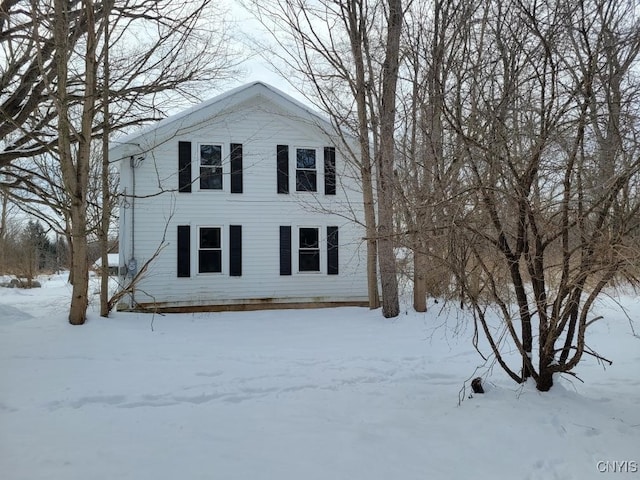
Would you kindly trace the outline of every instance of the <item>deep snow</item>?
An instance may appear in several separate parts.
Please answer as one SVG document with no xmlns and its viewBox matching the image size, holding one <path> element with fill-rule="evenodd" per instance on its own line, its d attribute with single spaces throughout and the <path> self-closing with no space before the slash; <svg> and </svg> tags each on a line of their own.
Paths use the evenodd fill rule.
<svg viewBox="0 0 640 480">
<path fill-rule="evenodd" d="M 608 299 L 597 307 L 604 318 L 590 330 L 589 345 L 615 363 L 605 369 L 592 356 L 576 369 L 584 384 L 572 378 L 558 378 L 552 392 L 541 394 L 530 385 L 517 386 L 497 367 L 486 366 L 471 344 L 472 326 L 465 312 L 435 304 L 427 314 L 405 313 L 393 320 L 382 319 L 380 312 L 361 308 L 166 315 L 116 313 L 104 320 L 93 310 L 85 327 L 71 327 L 66 321 L 69 288 L 61 275 L 44 280 L 42 289 L 26 290 L 0 288 L 0 478 L 8 480 L 285 479 L 325 480 L 498 479 L 557 479 L 640 478 L 640 345 L 620 307 Z M 486 376 L 487 394 L 469 397 L 469 386 L 458 404 L 464 382 L 477 375 Z M 630 295 L 621 299 L 634 320 L 640 313 L 640 301 Z"/>
</svg>

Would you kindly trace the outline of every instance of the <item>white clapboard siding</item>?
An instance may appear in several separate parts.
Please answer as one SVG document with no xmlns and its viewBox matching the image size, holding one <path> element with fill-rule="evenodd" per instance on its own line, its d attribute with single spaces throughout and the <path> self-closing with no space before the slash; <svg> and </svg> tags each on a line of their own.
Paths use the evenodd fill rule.
<svg viewBox="0 0 640 480">
<path fill-rule="evenodd" d="M 152 257 L 159 246 L 164 245 L 161 253 L 150 265 L 147 273 L 138 285 L 131 303 L 154 304 L 161 308 L 240 304 L 365 302 L 367 294 L 365 230 L 357 223 L 362 221 L 361 195 L 352 162 L 347 161 L 340 144 L 328 134 L 330 125 L 298 103 L 272 87 L 258 82 L 240 88 L 173 118 L 168 118 L 154 127 L 115 142 L 110 157 L 121 160 L 121 187 L 124 193 L 120 211 L 120 259 L 122 282 L 127 282 L 126 267 L 133 257 L 139 267 Z M 197 274 L 197 243 L 199 226 L 222 227 L 222 273 Z M 200 191 L 198 179 L 198 154 L 201 143 L 223 145 L 223 191 Z M 297 271 L 297 227 L 319 227 L 320 237 L 321 272 L 301 273 Z M 295 192 L 295 147 L 316 148 L 317 192 Z M 191 229 L 191 277 L 177 278 L 177 225 L 189 225 Z M 178 192 L 178 145 L 180 141 L 191 142 L 192 162 L 192 193 Z M 243 144 L 243 193 L 230 193 L 229 146 L 233 143 Z M 229 276 L 229 229 L 231 225 L 242 225 L 242 276 Z M 289 194 L 277 194 L 276 145 L 289 145 Z M 339 275 L 327 275 L 326 226 L 339 226 Z M 336 146 L 336 195 L 324 195 L 323 150 L 327 146 Z M 280 226 L 292 226 L 292 275 L 280 276 Z"/>
</svg>

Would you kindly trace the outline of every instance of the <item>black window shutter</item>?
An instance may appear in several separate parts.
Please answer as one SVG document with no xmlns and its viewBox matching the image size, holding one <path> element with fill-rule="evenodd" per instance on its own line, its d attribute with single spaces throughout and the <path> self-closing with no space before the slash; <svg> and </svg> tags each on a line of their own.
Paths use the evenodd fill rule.
<svg viewBox="0 0 640 480">
<path fill-rule="evenodd" d="M 291 245 L 291 226 L 280 226 L 280 275 L 292 275 L 292 264 L 291 260 L 292 256 Z"/>
<path fill-rule="evenodd" d="M 277 193 L 289 194 L 289 150 L 288 145 L 277 145 Z"/>
<path fill-rule="evenodd" d="M 338 226 L 327 226 L 327 274 L 332 275 L 336 275 L 339 273 L 338 260 L 339 260 L 338 251 L 339 240 L 338 235 Z"/>
<path fill-rule="evenodd" d="M 324 147 L 324 173 L 325 195 L 336 195 L 336 182 L 335 159 L 335 147 Z"/>
<path fill-rule="evenodd" d="M 180 141 L 178 148 L 179 163 L 178 182 L 179 183 L 178 190 L 180 192 L 191 192 L 192 175 L 191 166 L 191 154 L 192 156 L 191 142 Z"/>
<path fill-rule="evenodd" d="M 242 276 L 242 227 L 238 225 L 230 225 L 229 230 L 229 242 L 230 276 Z"/>
<path fill-rule="evenodd" d="M 230 158 L 231 180 L 231 193 L 243 193 L 243 148 L 242 144 L 236 144 L 232 143 L 230 146 Z"/>
<path fill-rule="evenodd" d="M 177 277 L 190 277 L 190 225 L 179 225 L 177 228 Z"/>
</svg>

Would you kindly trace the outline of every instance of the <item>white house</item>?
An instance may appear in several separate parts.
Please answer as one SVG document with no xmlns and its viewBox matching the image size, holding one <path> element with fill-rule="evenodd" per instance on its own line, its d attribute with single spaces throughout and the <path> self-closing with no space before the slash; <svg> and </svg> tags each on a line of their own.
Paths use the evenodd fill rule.
<svg viewBox="0 0 640 480">
<path fill-rule="evenodd" d="M 297 101 L 269 85 L 257 81 L 238 88 L 113 143 L 109 158 L 120 161 L 122 200 L 120 208 L 120 276 L 124 284 L 160 249 L 130 297 L 127 308 L 148 308 L 161 311 L 189 311 L 367 304 L 365 230 L 354 220 L 362 218 L 361 198 L 355 168 L 347 160 L 329 122 Z"/>
</svg>

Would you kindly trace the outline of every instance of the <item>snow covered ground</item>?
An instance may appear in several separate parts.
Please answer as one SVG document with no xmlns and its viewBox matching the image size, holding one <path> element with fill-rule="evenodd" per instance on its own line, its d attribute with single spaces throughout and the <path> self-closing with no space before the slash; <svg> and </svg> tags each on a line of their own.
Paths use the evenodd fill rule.
<svg viewBox="0 0 640 480">
<path fill-rule="evenodd" d="M 640 478 L 640 343 L 619 307 L 609 300 L 598 307 L 605 320 L 594 326 L 589 344 L 615 363 L 605 369 L 590 357 L 576 371 L 585 382 L 559 378 L 552 392 L 541 395 L 530 384 L 520 388 L 496 367 L 489 371 L 471 345 L 472 327 L 464 312 L 435 306 L 426 314 L 404 313 L 394 321 L 363 308 L 198 314 L 150 315 L 118 313 L 104 320 L 93 311 L 85 327 L 70 327 L 66 321 L 69 289 L 62 276 L 45 279 L 42 289 L 26 290 L 0 288 L 0 478 L 7 480 L 275 479 L 279 480 L 572 479 Z M 488 393 L 459 401 L 460 390 L 467 379 L 487 374 Z M 634 319 L 640 314 L 640 301 L 632 296 L 621 299 Z"/>
</svg>

